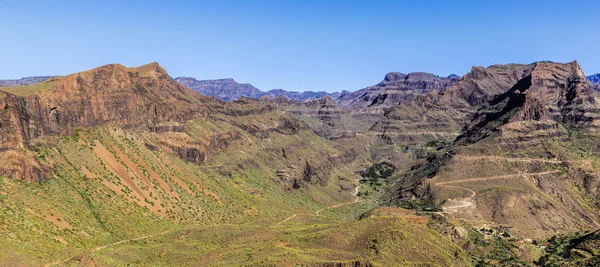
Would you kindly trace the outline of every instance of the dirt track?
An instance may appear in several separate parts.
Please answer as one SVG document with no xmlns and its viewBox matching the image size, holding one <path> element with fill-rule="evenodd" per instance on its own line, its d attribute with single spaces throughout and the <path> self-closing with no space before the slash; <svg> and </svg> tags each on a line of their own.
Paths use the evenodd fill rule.
<svg viewBox="0 0 600 267">
<path fill-rule="evenodd" d="M 166 234 L 169 231 L 164 231 L 164 232 L 153 234 L 135 238 L 124 240 L 101 246 L 95 248 L 90 250 L 92 252 L 98 251 L 106 248 L 112 246 L 130 242 L 132 241 L 136 241 L 145 239 L 150 238 L 152 237 Z M 70 258 L 65 260 L 59 260 L 49 263 L 45 264 L 44 267 L 47 267 L 56 265 L 61 263 L 61 262 L 69 260 L 75 258 L 73 257 Z"/>
<path fill-rule="evenodd" d="M 355 196 L 355 200 L 350 202 L 347 202 L 339 204 L 328 206 L 321 209 L 315 212 L 314 216 L 322 216 L 318 213 L 327 209 L 336 208 L 342 206 L 351 204 L 356 203 L 360 201 L 358 195 L 359 189 L 360 191 L 361 186 L 359 182 L 360 179 L 356 179 L 356 183 L 358 184 L 354 191 L 353 195 Z M 293 215 L 278 223 L 279 224 L 286 222 L 292 219 L 298 215 L 301 215 L 299 214 L 293 214 Z"/>
<path fill-rule="evenodd" d="M 448 181 L 436 183 L 433 185 L 451 188 L 456 188 L 464 190 L 471 192 L 471 196 L 467 198 L 455 199 L 448 199 L 447 202 L 454 202 L 457 204 L 443 207 L 442 208 L 444 212 L 449 212 L 457 209 L 469 207 L 475 205 L 474 200 L 476 196 L 476 192 L 469 188 L 455 185 L 448 185 L 450 184 L 467 182 L 480 181 L 484 181 L 498 179 L 505 179 L 518 177 L 520 175 L 543 175 L 560 172 L 561 171 L 556 170 L 550 171 L 535 173 L 523 173 L 506 175 L 476 178 Z"/>
</svg>

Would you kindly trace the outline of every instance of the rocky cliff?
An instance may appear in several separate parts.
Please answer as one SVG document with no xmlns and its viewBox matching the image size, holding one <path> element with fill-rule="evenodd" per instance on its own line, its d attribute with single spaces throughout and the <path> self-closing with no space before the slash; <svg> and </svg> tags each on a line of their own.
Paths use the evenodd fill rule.
<svg viewBox="0 0 600 267">
<path fill-rule="evenodd" d="M 125 127 L 149 127 L 165 121 L 184 121 L 192 118 L 205 116 L 207 112 L 207 105 L 216 104 L 218 100 L 196 94 L 172 80 L 164 69 L 155 62 L 138 68 L 127 68 L 121 64 L 109 65 L 88 71 L 48 80 L 34 85 L 17 87 L 5 87 L 1 89 L 0 105 L 4 108 L 1 130 L 10 134 L 2 134 L 4 138 L 13 135 L 12 139 L 19 142 L 3 142 L 0 146 L 0 150 L 22 148 L 27 146 L 30 139 L 53 134 L 73 134 L 77 128 L 89 127 L 107 124 L 113 124 Z"/>
</svg>

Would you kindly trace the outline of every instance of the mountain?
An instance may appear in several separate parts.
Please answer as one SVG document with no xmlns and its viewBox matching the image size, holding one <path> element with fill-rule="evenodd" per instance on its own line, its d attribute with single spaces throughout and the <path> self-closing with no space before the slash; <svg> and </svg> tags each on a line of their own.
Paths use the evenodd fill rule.
<svg viewBox="0 0 600 267">
<path fill-rule="evenodd" d="M 411 170 L 394 178 L 388 194 L 392 202 L 400 203 L 416 197 L 425 203 L 438 206 L 452 218 L 459 219 L 477 227 L 484 225 L 510 229 L 510 234 L 524 238 L 547 238 L 554 235 L 589 229 L 597 229 L 600 216 L 598 212 L 597 185 L 600 181 L 592 162 L 598 159 L 598 123 L 596 119 L 600 113 L 600 96 L 590 86 L 577 62 L 564 64 L 548 62 L 538 62 L 531 65 L 512 66 L 515 79 L 510 81 L 509 89 L 492 97 L 477 110 L 456 140 L 449 145 L 439 147 L 413 166 Z M 498 77 L 496 73 L 486 72 L 488 77 Z M 470 103 L 479 103 L 480 99 Z"/>
<path fill-rule="evenodd" d="M 383 118 L 372 127 L 373 131 L 380 132 L 384 139 L 403 144 L 425 143 L 429 140 L 435 139 L 452 140 L 459 135 L 461 129 L 470 121 L 477 110 L 496 95 L 503 93 L 524 76 L 533 65 L 509 64 L 507 65 L 494 65 L 486 68 L 482 67 L 473 67 L 470 73 L 466 74 L 461 80 L 453 80 L 445 87 L 421 93 L 411 92 L 411 97 L 394 106 L 385 113 Z"/>
<path fill-rule="evenodd" d="M 306 101 L 318 99 L 324 96 L 328 96 L 337 98 L 340 93 L 329 93 L 321 91 L 317 92 L 308 91 L 302 92 L 288 91 L 281 89 L 275 89 L 264 92 L 247 83 L 238 83 L 234 80 L 230 78 L 214 80 L 200 80 L 200 81 L 190 77 L 179 77 L 174 80 L 196 91 L 209 96 L 213 96 L 225 101 L 233 101 L 245 97 L 255 99 L 259 99 L 264 96 L 275 98 L 279 96 L 284 96 L 292 100 L 299 101 Z"/>
<path fill-rule="evenodd" d="M 29 85 L 45 81 L 54 77 L 56 76 L 34 76 L 32 77 L 27 77 L 19 79 L 13 80 L 0 80 L 0 86 L 22 86 Z"/>
<path fill-rule="evenodd" d="M 436 90 L 438 91 L 454 83 L 458 82 L 458 79 L 453 79 L 441 77 L 429 73 L 417 72 L 407 74 L 396 72 L 391 72 L 386 75 L 383 81 L 376 85 L 372 86 L 353 92 L 347 92 L 341 95 L 337 100 L 338 105 L 349 106 L 355 108 L 384 107 L 392 107 L 402 102 L 410 100 L 416 96 L 424 94 Z"/>
<path fill-rule="evenodd" d="M 244 83 L 242 84 L 238 83 L 231 78 L 214 80 L 201 80 L 201 81 L 188 77 L 179 77 L 174 80 L 192 89 L 205 95 L 216 97 L 225 101 L 229 101 L 236 100 L 242 97 L 246 97 L 256 99 L 263 97 L 264 93 L 250 84 Z"/>
</svg>

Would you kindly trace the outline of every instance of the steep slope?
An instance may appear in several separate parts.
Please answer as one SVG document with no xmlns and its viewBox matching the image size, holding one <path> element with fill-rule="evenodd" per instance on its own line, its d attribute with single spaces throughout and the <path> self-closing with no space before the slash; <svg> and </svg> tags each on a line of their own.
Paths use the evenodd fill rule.
<svg viewBox="0 0 600 267">
<path fill-rule="evenodd" d="M 0 86 L 24 86 L 42 82 L 50 79 L 56 76 L 34 76 L 32 77 L 25 77 L 20 79 L 16 79 L 0 80 Z"/>
<path fill-rule="evenodd" d="M 440 205 L 443 211 L 450 217 L 467 222 L 476 227 L 488 225 L 507 227 L 520 238 L 536 238 L 547 237 L 557 234 L 599 227 L 597 191 L 598 179 L 598 170 L 594 163 L 598 159 L 597 138 L 597 118 L 600 112 L 599 97 L 586 80 L 577 62 L 565 64 L 546 62 L 538 62 L 525 69 L 521 78 L 512 84 L 510 89 L 495 97 L 481 108 L 453 144 L 432 154 L 427 160 L 413 167 L 411 171 L 394 178 L 394 185 L 388 196 L 402 203 L 415 197 L 434 205 Z"/>
</svg>

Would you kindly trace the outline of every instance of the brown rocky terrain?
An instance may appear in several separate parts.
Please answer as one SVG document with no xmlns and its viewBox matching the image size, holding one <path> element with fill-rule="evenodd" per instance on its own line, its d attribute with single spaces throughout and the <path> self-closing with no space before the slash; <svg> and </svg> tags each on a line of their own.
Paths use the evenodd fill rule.
<svg viewBox="0 0 600 267">
<path fill-rule="evenodd" d="M 386 112 L 384 118 L 372 127 L 373 131 L 380 133 L 385 140 L 403 144 L 412 144 L 423 143 L 433 139 L 453 140 L 459 134 L 461 129 L 471 120 L 477 109 L 495 96 L 503 93 L 510 89 L 512 85 L 525 76 L 532 65 L 508 64 L 510 65 L 495 65 L 487 68 L 481 67 L 473 67 L 471 72 L 463 76 L 461 80 L 454 80 L 445 87 L 434 88 L 423 94 L 415 94 L 410 101 L 403 101 Z"/>
<path fill-rule="evenodd" d="M 31 140 L 42 137 L 57 135 L 73 135 L 77 129 L 109 124 L 117 125 L 127 128 L 150 128 L 165 122 L 183 122 L 187 120 L 206 116 L 208 112 L 206 106 L 218 105 L 218 100 L 196 94 L 172 80 L 164 69 L 154 62 L 138 68 L 127 68 L 121 65 L 108 65 L 89 71 L 56 78 L 28 86 L 4 87 L 0 92 L 0 104 L 3 108 L 0 125 L 2 142 L 0 146 L 3 158 L 7 157 L 6 151 L 31 148 Z M 35 180 L 45 175 L 35 170 L 36 175 L 19 177 L 28 180 Z"/>
<path fill-rule="evenodd" d="M 517 75 L 511 75 L 512 83 L 507 91 L 494 97 L 473 115 L 474 119 L 465 128 L 453 144 L 435 153 L 408 172 L 397 177 L 390 194 L 404 200 L 416 197 L 423 201 L 438 205 L 451 217 L 465 221 L 474 226 L 491 225 L 509 227 L 513 233 L 521 237 L 538 238 L 585 229 L 599 228 L 598 203 L 596 199 L 598 179 L 596 167 L 591 163 L 597 156 L 597 118 L 600 111 L 599 96 L 590 86 L 577 62 L 565 64 L 546 62 L 539 62 L 532 65 L 518 67 Z M 471 105 L 478 103 L 485 98 L 467 103 Z"/>
</svg>

